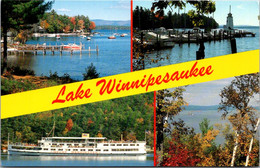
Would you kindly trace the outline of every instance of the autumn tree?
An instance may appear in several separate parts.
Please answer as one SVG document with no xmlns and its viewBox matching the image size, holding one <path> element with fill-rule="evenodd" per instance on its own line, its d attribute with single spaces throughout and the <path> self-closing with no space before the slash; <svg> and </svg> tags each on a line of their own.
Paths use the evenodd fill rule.
<svg viewBox="0 0 260 168">
<path fill-rule="evenodd" d="M 71 24 L 72 22 L 73 28 L 73 32 L 75 32 L 75 28 L 76 22 L 75 17 L 71 17 L 70 20 Z"/>
<path fill-rule="evenodd" d="M 82 30 L 85 28 L 84 23 L 84 21 L 83 20 L 79 20 L 78 23 L 79 29 Z"/>
<path fill-rule="evenodd" d="M 223 112 L 222 117 L 226 118 L 227 116 L 232 125 L 236 135 L 235 142 L 233 149 L 233 153 L 231 162 L 231 166 L 237 164 L 240 166 L 244 164 L 248 164 L 248 162 L 253 143 L 253 138 L 255 133 L 256 133 L 259 122 L 259 118 L 258 118 L 256 109 L 250 103 L 253 98 L 259 93 L 259 75 L 258 73 L 252 74 L 240 76 L 231 81 L 231 85 L 224 87 L 220 94 L 221 100 L 219 110 Z M 248 157 L 246 159 L 241 156 L 240 152 L 241 154 Z"/>
<path fill-rule="evenodd" d="M 90 31 L 95 29 L 96 27 L 95 22 L 91 21 L 90 24 L 89 28 L 90 30 Z"/>
<path fill-rule="evenodd" d="M 1 3 L 1 26 L 3 35 L 4 43 L 3 62 L 3 66 L 2 73 L 6 70 L 7 66 L 7 32 L 11 29 L 19 30 L 24 29 L 28 29 L 28 25 L 30 24 L 37 23 L 46 10 L 50 9 L 53 2 L 50 1 L 45 3 L 44 0 L 21 0 L 17 1 L 7 0 L 2 0 Z"/>
<path fill-rule="evenodd" d="M 160 150 L 162 149 L 161 146 L 163 142 L 164 138 L 164 133 L 169 132 L 170 128 L 168 124 L 168 120 L 173 118 L 176 115 L 183 110 L 184 106 L 186 103 L 183 98 L 183 92 L 185 89 L 181 87 L 177 88 L 176 88 L 172 91 L 165 89 L 167 90 L 161 90 L 156 92 L 156 119 L 157 139 L 157 149 Z"/>
</svg>

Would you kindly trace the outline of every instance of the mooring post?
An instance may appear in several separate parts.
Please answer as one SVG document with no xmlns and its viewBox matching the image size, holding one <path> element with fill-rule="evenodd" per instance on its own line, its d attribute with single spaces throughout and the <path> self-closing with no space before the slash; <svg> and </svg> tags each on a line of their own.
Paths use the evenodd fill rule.
<svg viewBox="0 0 260 168">
<path fill-rule="evenodd" d="M 190 31 L 188 31 L 188 44 L 190 44 Z"/>
<path fill-rule="evenodd" d="M 54 55 L 54 45 L 51 49 L 52 51 L 52 55 Z"/>
<path fill-rule="evenodd" d="M 233 53 L 237 53 L 237 51 L 236 40 L 237 39 L 233 38 L 230 40 L 231 44 L 231 49 L 233 55 Z"/>
<path fill-rule="evenodd" d="M 96 51 L 98 54 L 99 51 L 98 44 L 96 47 Z"/>
</svg>

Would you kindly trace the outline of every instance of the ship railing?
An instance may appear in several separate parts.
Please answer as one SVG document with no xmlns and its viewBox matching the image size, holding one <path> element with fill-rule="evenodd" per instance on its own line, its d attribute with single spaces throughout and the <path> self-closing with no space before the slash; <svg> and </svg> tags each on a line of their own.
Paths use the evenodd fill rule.
<svg viewBox="0 0 260 168">
<path fill-rule="evenodd" d="M 29 146 L 38 147 L 38 145 L 37 144 L 27 143 L 15 142 L 17 143 L 9 143 L 9 145 L 14 146 Z"/>
</svg>

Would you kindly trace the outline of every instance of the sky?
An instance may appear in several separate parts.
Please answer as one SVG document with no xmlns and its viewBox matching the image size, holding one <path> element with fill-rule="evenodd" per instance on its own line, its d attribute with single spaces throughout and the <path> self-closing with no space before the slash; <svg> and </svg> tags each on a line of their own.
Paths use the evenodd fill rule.
<svg viewBox="0 0 260 168">
<path fill-rule="evenodd" d="M 70 16 L 81 15 L 89 16 L 90 19 L 119 20 L 130 20 L 130 0 L 101 0 L 97 1 L 91 0 L 75 0 L 77 1 L 69 0 L 56 0 L 52 7 L 60 14 L 65 14 Z M 226 18 L 229 11 L 229 5 L 231 5 L 232 9 L 231 11 L 233 15 L 234 21 L 234 25 L 251 25 L 258 26 L 259 24 L 258 18 L 259 12 L 259 4 L 258 0 L 247 0 L 241 1 L 233 0 L 229 1 L 223 0 L 216 0 L 216 11 L 213 16 L 220 25 L 224 25 L 226 22 Z M 133 7 L 134 9 L 136 5 L 142 6 L 146 8 L 151 8 L 152 3 L 155 0 L 134 0 Z M 186 12 L 191 9 L 192 9 L 190 5 L 188 5 L 185 10 Z M 176 13 L 178 10 L 173 9 Z M 184 12 L 184 9 L 179 12 Z M 169 10 L 170 8 L 166 9 Z"/>
<path fill-rule="evenodd" d="M 130 0 L 113 0 L 115 1 L 105 0 L 98 1 L 90 0 L 78 0 L 72 1 L 74 0 L 55 0 L 55 2 L 52 7 L 58 14 L 65 14 L 69 16 L 83 15 L 88 16 L 91 20 L 95 19 L 112 20 L 122 20 L 127 21 L 125 20 L 130 20 Z"/>
<path fill-rule="evenodd" d="M 233 16 L 234 24 L 235 25 L 246 25 L 259 26 L 258 16 L 259 14 L 259 1 L 257 0 L 246 0 L 242 1 L 232 0 L 226 1 L 228 0 L 216 0 L 216 10 L 214 14 L 214 16 L 215 20 L 220 24 L 218 25 L 222 25 L 226 24 L 226 19 L 229 12 L 229 5 L 231 5 L 231 12 Z M 152 2 L 154 1 L 148 0 L 134 0 L 133 8 L 138 5 L 147 8 L 151 8 Z M 185 10 L 186 12 L 191 9 L 192 9 L 190 5 L 188 5 Z M 173 12 L 178 12 L 178 9 L 173 8 Z M 184 13 L 184 9 L 179 12 Z M 169 6 L 166 10 L 170 10 Z"/>
<path fill-rule="evenodd" d="M 184 88 L 187 90 L 184 92 L 184 100 L 190 105 L 209 106 L 213 105 L 217 105 L 220 103 L 221 99 L 219 95 L 222 89 L 226 86 L 230 85 L 231 81 L 236 78 L 227 78 L 225 79 L 224 79 L 213 81 L 202 83 L 191 85 L 190 85 Z M 254 106 L 259 106 L 259 95 L 251 99 L 251 100 L 250 104 Z"/>
</svg>

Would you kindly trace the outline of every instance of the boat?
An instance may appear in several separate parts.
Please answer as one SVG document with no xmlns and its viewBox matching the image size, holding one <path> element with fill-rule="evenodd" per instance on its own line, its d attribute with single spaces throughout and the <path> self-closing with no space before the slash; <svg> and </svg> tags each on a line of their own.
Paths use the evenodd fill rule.
<svg viewBox="0 0 260 168">
<path fill-rule="evenodd" d="M 61 38 L 60 35 L 57 35 L 56 38 L 58 40 Z"/>
<path fill-rule="evenodd" d="M 109 36 L 108 39 L 115 39 L 117 38 L 113 35 L 111 36 Z"/>
<path fill-rule="evenodd" d="M 34 155 L 38 156 L 43 155 L 101 155 L 105 155 L 109 156 L 114 155 L 146 155 L 146 141 L 119 141 L 109 140 L 105 137 L 89 137 L 89 133 L 82 133 L 82 137 L 43 137 L 39 140 L 37 145 L 27 144 L 9 144 L 8 140 L 8 155 Z"/>
<path fill-rule="evenodd" d="M 80 35 L 81 38 L 85 38 L 87 36 L 85 35 Z"/>
<path fill-rule="evenodd" d="M 87 37 L 87 40 L 91 40 L 91 37 Z"/>
<path fill-rule="evenodd" d="M 47 37 L 56 37 L 56 34 L 47 34 Z"/>
<path fill-rule="evenodd" d="M 125 35 L 123 34 L 121 34 L 120 37 L 125 37 Z"/>
<path fill-rule="evenodd" d="M 69 49 L 76 50 L 80 50 L 80 46 L 75 44 L 67 44 L 69 45 L 64 45 L 62 46 L 64 50 L 65 49 Z"/>
</svg>

